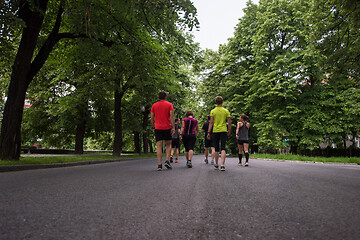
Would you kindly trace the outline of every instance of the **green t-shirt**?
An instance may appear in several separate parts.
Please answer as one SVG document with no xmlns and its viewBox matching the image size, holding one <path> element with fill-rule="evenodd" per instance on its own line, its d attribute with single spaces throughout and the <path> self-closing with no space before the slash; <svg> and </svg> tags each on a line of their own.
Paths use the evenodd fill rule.
<svg viewBox="0 0 360 240">
<path fill-rule="evenodd" d="M 210 112 L 210 116 L 213 116 L 214 121 L 213 122 L 213 131 L 214 133 L 221 132 L 227 132 L 228 129 L 227 128 L 226 121 L 227 123 L 227 118 L 230 117 L 230 114 L 228 110 L 222 107 L 216 107 Z"/>
</svg>

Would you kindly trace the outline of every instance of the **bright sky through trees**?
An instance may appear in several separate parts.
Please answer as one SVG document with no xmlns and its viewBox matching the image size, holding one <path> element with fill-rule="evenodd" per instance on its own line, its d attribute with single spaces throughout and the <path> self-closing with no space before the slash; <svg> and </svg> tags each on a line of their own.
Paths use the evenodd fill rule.
<svg viewBox="0 0 360 240">
<path fill-rule="evenodd" d="M 227 43 L 227 39 L 233 36 L 235 26 L 238 22 L 238 19 L 242 17 L 244 13 L 242 9 L 246 7 L 247 0 L 193 0 L 193 2 L 198 11 L 198 17 L 200 24 L 200 30 L 192 32 L 195 36 L 195 41 L 200 43 L 202 49 L 208 48 L 214 50 L 218 49 L 219 44 L 223 44 Z M 258 4 L 258 0 L 252 0 L 252 2 Z"/>
</svg>

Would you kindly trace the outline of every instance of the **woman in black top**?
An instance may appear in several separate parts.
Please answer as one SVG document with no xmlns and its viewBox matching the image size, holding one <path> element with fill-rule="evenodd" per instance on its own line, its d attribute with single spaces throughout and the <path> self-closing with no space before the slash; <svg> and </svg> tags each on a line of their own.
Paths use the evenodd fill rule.
<svg viewBox="0 0 360 240">
<path fill-rule="evenodd" d="M 242 164 L 242 154 L 244 150 L 246 160 L 245 165 L 246 166 L 248 166 L 249 156 L 249 150 L 248 152 L 249 146 L 249 127 L 250 129 L 249 117 L 246 115 L 244 114 L 240 116 L 240 122 L 237 123 L 236 135 L 239 152 L 238 151 L 239 163 L 240 167 Z"/>
</svg>

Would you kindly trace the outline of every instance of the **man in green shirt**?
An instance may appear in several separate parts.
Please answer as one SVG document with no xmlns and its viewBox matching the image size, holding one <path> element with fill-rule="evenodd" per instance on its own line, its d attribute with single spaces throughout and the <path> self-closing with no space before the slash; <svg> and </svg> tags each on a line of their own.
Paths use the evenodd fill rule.
<svg viewBox="0 0 360 240">
<path fill-rule="evenodd" d="M 213 128 L 213 144 L 215 148 L 215 170 L 219 169 L 218 161 L 219 157 L 219 150 L 221 149 L 221 171 L 225 171 L 225 166 L 226 150 L 225 146 L 227 138 L 230 134 L 231 130 L 231 123 L 230 114 L 228 110 L 222 107 L 223 102 L 223 98 L 220 96 L 216 96 L 215 100 L 217 107 L 213 109 L 210 113 L 210 122 L 207 136 L 210 140 L 210 133 Z M 219 143 L 221 143 L 221 147 L 219 147 Z M 227 121 L 228 125 L 225 125 Z"/>
</svg>

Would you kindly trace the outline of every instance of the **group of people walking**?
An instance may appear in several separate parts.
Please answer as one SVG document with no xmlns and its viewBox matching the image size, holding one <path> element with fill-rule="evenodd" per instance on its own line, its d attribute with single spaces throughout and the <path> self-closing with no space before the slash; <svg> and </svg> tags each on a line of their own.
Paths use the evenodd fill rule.
<svg viewBox="0 0 360 240">
<path fill-rule="evenodd" d="M 167 94 L 164 90 L 159 93 L 159 101 L 152 106 L 151 111 L 151 122 L 155 135 L 157 148 L 158 170 L 162 170 L 162 149 L 164 139 L 166 144 L 166 154 L 164 166 L 169 169 L 172 169 L 173 156 L 175 155 L 175 163 L 178 162 L 180 143 L 181 140 L 184 144 L 185 150 L 186 164 L 190 169 L 192 166 L 192 160 L 194 148 L 196 140 L 196 136 L 199 132 L 199 122 L 194 118 L 194 114 L 191 110 L 186 112 L 186 118 L 183 119 L 180 126 L 180 119 L 174 119 L 174 109 L 172 104 L 167 101 Z M 223 107 L 223 97 L 217 96 L 215 100 L 217 106 L 211 111 L 207 121 L 203 126 L 201 131 L 205 133 L 205 163 L 208 164 L 209 150 L 210 146 L 212 151 L 211 156 L 212 157 L 211 164 L 214 164 L 216 170 L 219 170 L 219 157 L 221 161 L 220 170 L 225 172 L 226 149 L 225 147 L 227 138 L 231 133 L 231 125 L 230 112 Z M 248 116 L 241 114 L 240 120 L 237 124 L 236 133 L 238 148 L 239 165 L 242 165 L 242 154 L 244 151 L 245 159 L 245 166 L 248 166 L 249 156 L 249 131 L 250 125 Z"/>
</svg>

